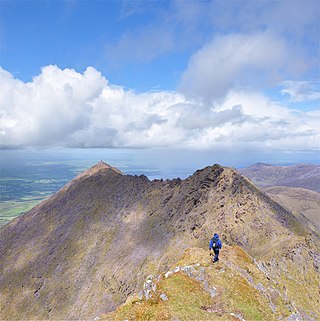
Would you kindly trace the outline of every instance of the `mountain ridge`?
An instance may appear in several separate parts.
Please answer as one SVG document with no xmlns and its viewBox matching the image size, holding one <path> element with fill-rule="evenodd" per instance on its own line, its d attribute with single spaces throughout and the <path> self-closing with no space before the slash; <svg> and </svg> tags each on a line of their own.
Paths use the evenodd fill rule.
<svg viewBox="0 0 320 321">
<path fill-rule="evenodd" d="M 3 272 L 0 277 L 1 313 L 8 319 L 87 319 L 113 310 L 140 287 L 147 274 L 156 274 L 167 270 L 188 247 L 206 248 L 213 231 L 219 231 L 225 244 L 239 245 L 259 260 L 266 262 L 266 270 L 278 270 L 273 260 L 282 264 L 301 283 L 300 294 L 307 296 L 307 290 L 315 296 L 309 300 L 309 305 L 300 307 L 300 311 L 311 310 L 310 306 L 320 299 L 315 290 L 319 282 L 314 269 L 319 268 L 318 254 L 315 250 L 319 244 L 319 237 L 297 220 L 294 215 L 272 200 L 234 169 L 226 168 L 216 164 L 197 171 L 185 180 L 150 180 L 145 176 L 122 175 L 102 162 L 96 167 L 79 175 L 54 195 L 27 213 L 0 229 L 0 267 Z M 294 283 L 285 287 L 293 297 L 297 296 Z M 309 272 L 308 276 L 298 274 L 301 269 Z"/>
</svg>

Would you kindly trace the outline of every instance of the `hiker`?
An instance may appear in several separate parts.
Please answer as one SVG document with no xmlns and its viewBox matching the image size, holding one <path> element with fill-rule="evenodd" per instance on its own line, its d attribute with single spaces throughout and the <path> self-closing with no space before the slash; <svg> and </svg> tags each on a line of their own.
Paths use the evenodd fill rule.
<svg viewBox="0 0 320 321">
<path fill-rule="evenodd" d="M 219 261 L 218 255 L 219 257 L 219 251 L 222 247 L 222 243 L 220 239 L 219 240 L 219 235 L 216 233 L 215 233 L 213 238 L 210 241 L 209 249 L 210 251 L 210 255 L 214 255 L 212 253 L 212 249 L 215 255 L 213 259 L 213 262 L 215 262 Z"/>
</svg>

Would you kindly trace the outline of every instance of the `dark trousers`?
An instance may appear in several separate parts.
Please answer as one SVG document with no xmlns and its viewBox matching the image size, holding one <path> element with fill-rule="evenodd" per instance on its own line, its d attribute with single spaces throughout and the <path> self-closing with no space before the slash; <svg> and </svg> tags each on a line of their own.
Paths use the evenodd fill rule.
<svg viewBox="0 0 320 321">
<path fill-rule="evenodd" d="M 215 255 L 213 261 L 215 262 L 219 260 L 218 255 L 219 257 L 219 249 L 213 249 Z"/>
</svg>

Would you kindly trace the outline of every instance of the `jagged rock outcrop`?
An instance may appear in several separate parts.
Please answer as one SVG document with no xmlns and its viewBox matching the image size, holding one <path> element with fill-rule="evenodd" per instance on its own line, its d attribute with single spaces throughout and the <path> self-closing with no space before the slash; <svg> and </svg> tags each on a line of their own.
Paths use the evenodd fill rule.
<svg viewBox="0 0 320 321">
<path fill-rule="evenodd" d="M 319 236 L 307 228 L 289 212 L 273 201 L 235 170 L 217 165 L 206 167 L 184 180 L 159 180 L 149 181 L 147 177 L 124 175 L 116 169 L 102 162 L 77 177 L 53 196 L 22 216 L 0 229 L 0 309 L 2 318 L 19 320 L 32 319 L 89 319 L 115 309 L 131 294 L 140 289 L 147 275 L 156 275 L 168 270 L 186 248 L 195 246 L 205 248 L 214 231 L 220 232 L 224 243 L 240 245 L 259 262 L 261 268 L 283 287 L 289 300 L 295 300 L 295 310 L 308 314 L 319 302 L 319 252 Z"/>
</svg>

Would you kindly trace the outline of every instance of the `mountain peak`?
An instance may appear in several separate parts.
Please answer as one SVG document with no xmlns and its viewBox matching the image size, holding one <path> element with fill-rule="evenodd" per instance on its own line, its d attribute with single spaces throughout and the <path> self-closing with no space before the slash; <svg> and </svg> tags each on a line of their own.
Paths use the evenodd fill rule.
<svg viewBox="0 0 320 321">
<path fill-rule="evenodd" d="M 80 185 L 82 181 L 99 174 L 107 174 L 107 176 L 124 175 L 120 170 L 108 164 L 101 160 L 101 161 L 96 164 L 90 168 L 80 173 L 55 194 L 56 195 L 64 194 L 70 187 L 78 186 Z"/>
<path fill-rule="evenodd" d="M 253 165 L 250 167 L 273 167 L 273 165 L 266 163 L 260 162 L 258 162 Z"/>
<path fill-rule="evenodd" d="M 101 160 L 100 162 L 99 162 L 88 170 L 92 170 L 97 171 L 104 170 L 111 170 L 115 172 L 123 175 L 123 173 L 118 169 L 108 164 Z"/>
<path fill-rule="evenodd" d="M 87 170 L 81 174 L 79 175 L 82 176 L 90 176 L 98 172 L 104 171 L 102 172 L 111 171 L 112 171 L 118 174 L 124 175 L 123 174 L 119 169 L 118 169 L 108 164 L 101 160 L 101 161 Z"/>
</svg>

